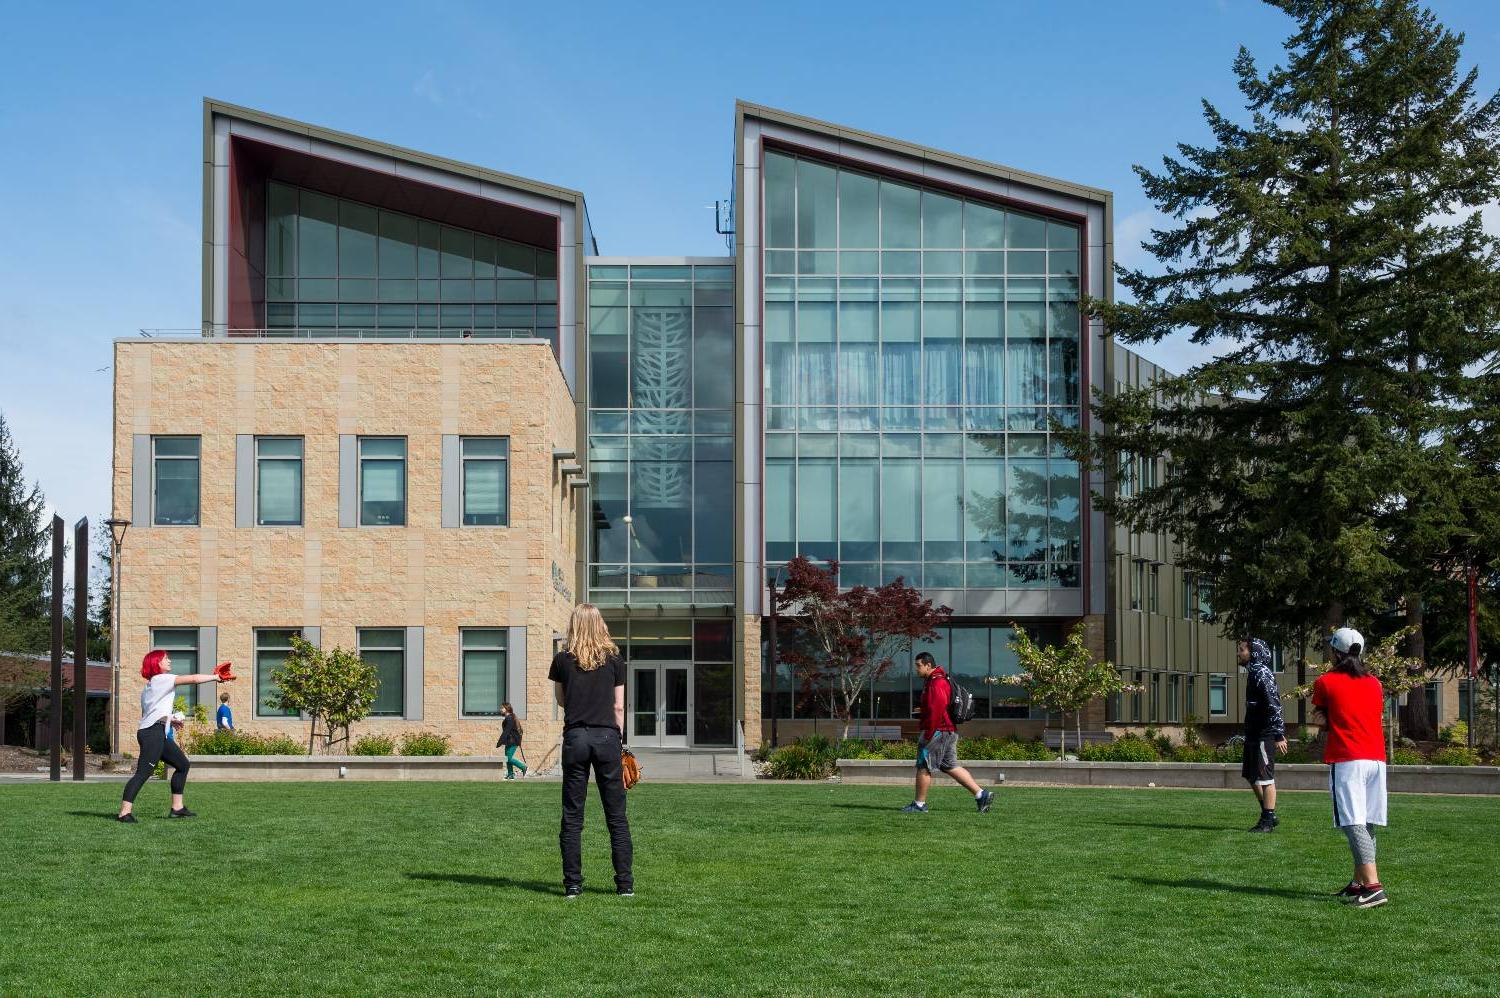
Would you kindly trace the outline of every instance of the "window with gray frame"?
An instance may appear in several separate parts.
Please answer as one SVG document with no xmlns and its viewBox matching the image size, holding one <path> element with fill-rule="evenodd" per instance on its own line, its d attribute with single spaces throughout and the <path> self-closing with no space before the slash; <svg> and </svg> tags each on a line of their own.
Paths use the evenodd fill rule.
<svg viewBox="0 0 1500 998">
<path fill-rule="evenodd" d="M 190 675 L 199 672 L 199 630 L 195 628 L 161 628 L 151 630 L 151 648 L 165 650 L 171 662 L 172 673 L 179 675 Z M 197 705 L 197 685 L 184 685 L 177 688 L 174 699 L 182 698 L 190 709 Z"/>
<path fill-rule="evenodd" d="M 358 442 L 359 452 L 359 526 L 404 526 L 406 522 L 406 460 L 407 442 L 404 437 L 360 437 Z"/>
<path fill-rule="evenodd" d="M 357 631 L 357 642 L 359 657 L 375 669 L 379 685 L 375 702 L 370 716 L 387 717 L 400 717 L 404 715 L 405 667 L 405 630 L 401 628 L 362 628 Z"/>
<path fill-rule="evenodd" d="M 200 525 L 200 460 L 201 438 L 197 436 L 153 436 L 152 440 L 153 524 L 159 526 Z"/>
<path fill-rule="evenodd" d="M 1180 723 L 1182 719 L 1181 702 L 1181 691 L 1182 677 L 1174 674 L 1168 676 L 1167 703 L 1167 722 L 1172 723 Z"/>
<path fill-rule="evenodd" d="M 1145 569 L 1146 563 L 1142 560 L 1137 559 L 1132 561 L 1129 591 L 1129 608 L 1133 611 L 1138 611 L 1142 609 L 1142 591 L 1144 587 Z"/>
<path fill-rule="evenodd" d="M 505 437 L 463 437 L 461 443 L 462 467 L 462 523 L 466 526 L 508 526 L 508 475 L 509 439 Z"/>
<path fill-rule="evenodd" d="M 1208 707 L 1210 716 L 1224 716 L 1227 712 L 1227 676 L 1223 674 L 1214 674 L 1209 676 L 1208 684 Z"/>
<path fill-rule="evenodd" d="M 268 701 L 279 691 L 272 678 L 272 673 L 284 664 L 291 651 L 291 638 L 301 636 L 301 629 L 256 629 L 254 633 L 255 645 L 255 703 L 254 712 L 256 717 L 297 717 L 299 712 L 271 707 Z"/>
<path fill-rule="evenodd" d="M 1196 700 L 1196 676 L 1188 675 L 1185 680 L 1185 714 L 1194 719 L 1201 719 L 1201 715 L 1199 715 Z"/>
<path fill-rule="evenodd" d="M 467 717 L 499 716 L 501 703 L 506 699 L 507 679 L 507 630 L 503 628 L 466 628 L 461 630 L 461 715 Z"/>
<path fill-rule="evenodd" d="M 256 524 L 262 526 L 301 526 L 303 521 L 303 473 L 304 442 L 301 437 L 255 437 L 255 467 Z"/>
<path fill-rule="evenodd" d="M 1160 566 L 1154 563 L 1149 566 L 1147 582 L 1147 612 L 1154 614 L 1160 613 Z"/>
</svg>

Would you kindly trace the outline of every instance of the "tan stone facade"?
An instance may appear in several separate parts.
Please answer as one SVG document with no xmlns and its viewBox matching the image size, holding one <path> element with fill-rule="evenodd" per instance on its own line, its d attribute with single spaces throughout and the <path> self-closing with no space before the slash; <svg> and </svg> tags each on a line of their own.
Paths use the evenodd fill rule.
<svg viewBox="0 0 1500 998">
<path fill-rule="evenodd" d="M 430 730 L 449 734 L 457 752 L 492 753 L 499 719 L 460 716 L 460 628 L 526 628 L 525 687 L 527 744 L 533 767 L 553 762 L 560 729 L 546 676 L 555 634 L 563 632 L 577 592 L 577 508 L 587 491 L 570 488 L 552 451 L 575 449 L 575 406 L 551 350 L 540 342 L 355 342 L 239 341 L 207 338 L 188 341 L 121 341 L 116 347 L 113 516 L 130 518 L 139 501 L 136 489 L 140 436 L 179 434 L 201 437 L 200 526 L 155 527 L 135 516 L 123 550 L 121 587 L 122 749 L 134 748 L 139 664 L 154 628 L 215 628 L 217 659 L 233 661 L 242 680 L 229 690 L 241 730 L 307 736 L 304 722 L 253 716 L 255 629 L 319 627 L 321 647 L 355 647 L 357 628 L 422 628 L 421 717 L 368 719 L 353 734 Z M 248 434 L 304 437 L 304 515 L 301 527 L 236 527 L 236 436 Z M 509 526 L 442 527 L 442 436 L 509 436 Z M 340 527 L 341 468 L 340 435 L 398 435 L 406 438 L 406 527 Z"/>
</svg>

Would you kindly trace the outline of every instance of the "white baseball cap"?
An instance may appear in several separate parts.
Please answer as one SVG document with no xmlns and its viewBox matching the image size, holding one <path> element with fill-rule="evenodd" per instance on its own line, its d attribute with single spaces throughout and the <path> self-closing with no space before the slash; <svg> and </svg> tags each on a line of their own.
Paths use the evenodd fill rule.
<svg viewBox="0 0 1500 998">
<path fill-rule="evenodd" d="M 1336 651 L 1343 654 L 1349 654 L 1352 648 L 1356 646 L 1362 651 L 1365 644 L 1363 637 L 1358 631 L 1348 627 L 1343 627 L 1336 630 L 1329 639 L 1329 645 Z"/>
</svg>

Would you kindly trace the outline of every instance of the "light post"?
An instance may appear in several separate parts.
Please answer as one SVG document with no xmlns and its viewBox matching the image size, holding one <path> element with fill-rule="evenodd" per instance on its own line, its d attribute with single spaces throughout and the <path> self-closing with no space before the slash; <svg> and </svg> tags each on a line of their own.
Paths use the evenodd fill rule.
<svg viewBox="0 0 1500 998">
<path fill-rule="evenodd" d="M 779 693 L 779 668 L 777 642 L 778 607 L 777 600 L 777 584 L 781 578 L 783 568 L 779 566 L 775 575 L 767 583 L 769 599 L 768 642 L 767 655 L 770 672 L 771 696 L 771 745 L 774 749 L 778 743 Z"/>
<path fill-rule="evenodd" d="M 124 536 L 131 523 L 128 519 L 111 518 L 104 521 L 111 531 L 111 716 L 110 736 L 111 760 L 119 759 L 120 638 L 119 629 L 120 611 L 120 588 L 119 584 L 121 568 L 120 560 Z"/>
</svg>

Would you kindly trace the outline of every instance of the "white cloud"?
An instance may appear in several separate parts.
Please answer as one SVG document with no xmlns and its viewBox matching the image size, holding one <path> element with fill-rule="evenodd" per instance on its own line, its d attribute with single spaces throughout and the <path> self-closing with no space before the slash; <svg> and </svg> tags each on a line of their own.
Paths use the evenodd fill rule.
<svg viewBox="0 0 1500 998">
<path fill-rule="evenodd" d="M 436 79 L 435 73 L 431 70 L 427 70 L 413 85 L 413 91 L 415 95 L 424 99 L 436 106 L 442 106 L 445 102 L 445 97 Z"/>
</svg>

